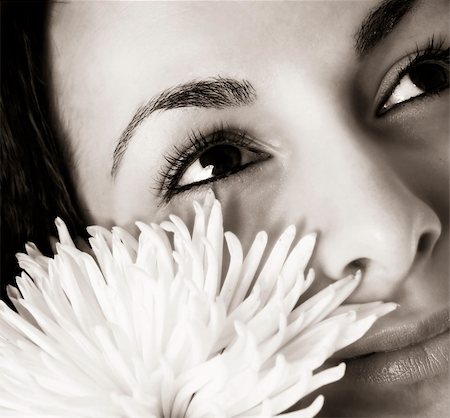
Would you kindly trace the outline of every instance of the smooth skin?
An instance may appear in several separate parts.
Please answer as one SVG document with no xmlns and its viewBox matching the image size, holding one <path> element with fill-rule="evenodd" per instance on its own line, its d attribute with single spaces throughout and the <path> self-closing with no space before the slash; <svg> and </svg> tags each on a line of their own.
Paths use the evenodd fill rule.
<svg viewBox="0 0 450 418">
<path fill-rule="evenodd" d="M 94 2 L 57 3 L 52 6 L 48 35 L 53 100 L 61 137 L 72 154 L 71 168 L 78 195 L 90 222 L 106 226 L 121 225 L 135 233 L 134 220 L 159 221 L 172 212 L 192 219 L 192 199 L 202 199 L 210 186 L 223 204 L 226 228 L 236 233 L 247 248 L 257 231 L 266 230 L 274 238 L 289 224 L 295 224 L 301 234 L 317 230 L 319 239 L 312 263 L 320 288 L 360 267 L 364 270 L 363 282 L 348 302 L 395 301 L 401 307 L 375 324 L 376 329 L 421 320 L 447 307 L 449 299 L 448 238 L 449 226 L 449 101 L 448 88 L 437 95 L 410 100 L 377 117 L 382 95 L 393 81 L 396 67 L 434 36 L 448 40 L 449 5 L 445 0 L 421 1 L 375 49 L 361 58 L 354 50 L 354 35 L 367 13 L 378 5 L 380 1 L 330 2 Z M 244 131 L 270 157 L 228 177 L 175 195 L 167 202 L 158 190 L 160 172 L 167 169 L 165 157 L 186 141 L 193 130 L 208 134 L 221 125 Z M 322 416 L 409 417 L 442 417 L 448 412 L 449 392 L 448 373 L 410 385 L 372 386 L 345 380 L 328 390 Z M 184 108 L 154 112 L 137 128 L 114 179 L 111 175 L 112 157 L 117 141 L 139 107 L 163 90 L 179 84 L 218 76 L 250 81 L 257 96 L 252 104 L 222 109 Z"/>
</svg>

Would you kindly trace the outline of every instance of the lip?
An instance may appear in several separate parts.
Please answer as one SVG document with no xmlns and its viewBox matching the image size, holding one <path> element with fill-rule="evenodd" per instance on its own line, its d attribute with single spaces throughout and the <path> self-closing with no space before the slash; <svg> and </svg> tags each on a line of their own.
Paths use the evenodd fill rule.
<svg viewBox="0 0 450 418">
<path fill-rule="evenodd" d="M 391 328 L 384 328 L 371 333 L 351 346 L 338 352 L 333 358 L 346 360 L 347 365 L 346 377 L 362 383 L 377 384 L 410 384 L 439 375 L 448 371 L 450 346 L 449 319 L 449 310 L 447 309 L 436 313 L 424 320 Z"/>
</svg>

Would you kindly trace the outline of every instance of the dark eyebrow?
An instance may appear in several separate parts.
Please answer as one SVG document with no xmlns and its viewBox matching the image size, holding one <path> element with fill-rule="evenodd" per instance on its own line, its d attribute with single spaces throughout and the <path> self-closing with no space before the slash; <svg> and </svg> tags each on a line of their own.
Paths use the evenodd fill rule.
<svg viewBox="0 0 450 418">
<path fill-rule="evenodd" d="M 114 150 L 111 174 L 114 177 L 119 167 L 124 154 L 134 133 L 143 120 L 156 111 L 190 107 L 213 108 L 219 109 L 240 106 L 250 104 L 256 99 L 256 93 L 251 83 L 245 80 L 239 80 L 228 78 L 217 77 L 209 79 L 189 82 L 166 89 L 155 97 L 139 108 L 121 135 Z"/>
<path fill-rule="evenodd" d="M 363 57 L 391 32 L 394 28 L 401 20 L 414 6 L 418 0 L 384 0 L 381 4 L 371 11 L 364 20 L 359 29 L 355 35 L 355 48 L 359 56 Z"/>
</svg>

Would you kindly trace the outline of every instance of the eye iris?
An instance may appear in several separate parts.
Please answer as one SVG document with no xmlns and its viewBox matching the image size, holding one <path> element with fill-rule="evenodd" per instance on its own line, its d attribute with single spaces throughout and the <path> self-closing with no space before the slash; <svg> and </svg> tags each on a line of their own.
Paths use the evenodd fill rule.
<svg viewBox="0 0 450 418">
<path fill-rule="evenodd" d="M 237 147 L 230 145 L 222 144 L 224 145 L 217 145 L 207 150 L 200 156 L 199 160 L 202 167 L 206 167 L 210 165 L 214 166 L 212 174 L 216 175 L 220 175 L 231 171 L 240 166 L 242 158 L 241 152 Z"/>
<path fill-rule="evenodd" d="M 419 88 L 429 93 L 441 91 L 448 86 L 448 72 L 441 66 L 437 64 L 431 63 L 425 63 L 410 70 L 409 75 L 412 82 Z"/>
</svg>

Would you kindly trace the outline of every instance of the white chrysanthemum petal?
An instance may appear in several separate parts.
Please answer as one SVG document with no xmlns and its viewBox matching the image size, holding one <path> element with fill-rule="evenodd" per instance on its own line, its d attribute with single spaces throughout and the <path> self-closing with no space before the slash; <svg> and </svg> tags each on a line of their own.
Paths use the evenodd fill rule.
<svg viewBox="0 0 450 418">
<path fill-rule="evenodd" d="M 2 301 L 0 301 L 0 318 L 2 319 L 18 331 L 25 337 L 35 344 L 43 350 L 51 354 L 56 358 L 60 358 L 61 355 L 56 348 L 49 339 L 43 332 L 35 327 L 29 323 L 19 315 L 9 309 L 6 304 Z"/>
<path fill-rule="evenodd" d="M 343 377 L 346 369 L 345 363 L 341 363 L 334 367 L 327 369 L 315 374 L 312 378 L 308 390 L 304 394 L 305 397 L 316 390 L 321 387 L 329 384 L 335 382 Z"/>
<path fill-rule="evenodd" d="M 96 226 L 88 226 L 86 229 L 89 234 L 93 237 L 96 237 L 96 239 L 102 238 L 102 240 L 106 242 L 108 247 L 110 248 L 111 246 L 111 236 L 112 238 L 111 231 L 110 231 L 104 227 L 95 225 Z"/>
<path fill-rule="evenodd" d="M 303 394 L 307 387 L 310 380 L 307 371 L 303 376 L 298 379 L 294 384 L 288 387 L 284 390 L 274 395 L 273 397 L 267 398 L 270 402 L 271 408 L 271 412 L 277 414 L 285 410 L 294 404 L 299 399 L 299 394 Z M 242 416 L 263 416 L 263 405 L 261 402 L 259 405 L 248 410 L 243 413 Z"/>
<path fill-rule="evenodd" d="M 26 254 L 20 253 L 16 254 L 18 261 L 25 259 L 31 264 L 35 265 L 37 269 L 41 269 L 42 272 L 46 272 L 49 260 L 49 257 L 44 256 L 37 248 L 34 243 L 25 243 Z M 35 278 L 35 280 L 39 280 L 39 278 Z"/>
<path fill-rule="evenodd" d="M 259 350 L 260 356 L 260 360 L 262 364 L 276 353 L 282 345 L 283 341 L 285 340 L 286 332 L 287 320 L 284 314 L 282 312 L 279 317 L 278 325 L 278 329 L 275 334 L 270 337 L 260 344 Z"/>
<path fill-rule="evenodd" d="M 297 316 L 303 312 L 307 312 L 308 317 L 305 321 L 307 324 L 319 321 L 324 318 L 345 300 L 359 284 L 361 279 L 360 275 L 349 276 L 336 282 L 322 290 L 293 310 L 289 317 L 290 321 L 295 320 Z"/>
<path fill-rule="evenodd" d="M 18 254 L 19 265 L 28 272 L 17 279 L 18 289 L 9 288 L 8 293 L 19 314 L 13 312 L 2 302 L 0 306 L 0 412 L 2 416 L 27 417 L 99 416 L 112 417 L 227 417 L 278 415 L 315 389 L 339 379 L 344 373 L 344 365 L 314 373 L 330 355 L 361 337 L 377 318 L 390 312 L 397 305 L 376 303 L 338 307 L 358 285 L 361 277 L 350 277 L 334 283 L 297 307 L 298 300 L 314 280 L 314 272 L 311 268 L 305 278 L 305 270 L 314 248 L 316 234 L 307 235 L 289 251 L 295 236 L 295 226 L 288 227 L 275 244 L 262 267 L 261 263 L 267 243 L 267 234 L 260 231 L 245 256 L 237 236 L 224 232 L 221 207 L 212 192 L 208 192 L 203 205 L 194 202 L 195 218 L 192 235 L 179 217 L 172 216 L 160 225 L 137 222 L 140 233 L 138 240 L 121 228 L 114 227 L 112 232 L 97 226 L 88 228 L 90 245 L 95 256 L 77 250 L 63 222 L 56 220 L 60 243 L 56 245 L 57 253 L 53 259 L 43 256 L 33 244 L 26 244 L 26 254 Z M 308 408 L 282 415 L 288 417 L 312 417 L 320 410 L 324 398 L 318 397 Z M 224 236 L 228 247 L 229 258 L 225 279 L 221 281 Z"/>
<path fill-rule="evenodd" d="M 169 218 L 172 222 L 172 223 L 175 227 L 175 231 L 183 238 L 187 241 L 191 241 L 191 236 L 189 231 L 186 225 L 185 224 L 178 216 L 174 215 L 170 215 Z"/>
<path fill-rule="evenodd" d="M 218 200 L 214 200 L 211 209 L 210 215 L 208 221 L 206 233 L 206 239 L 211 245 L 214 251 L 216 257 L 217 263 L 217 270 L 220 275 L 222 271 L 223 236 L 224 237 L 222 210 L 221 206 Z M 218 277 L 218 281 L 220 284 L 220 277 Z"/>
<path fill-rule="evenodd" d="M 230 305 L 230 312 L 232 312 L 244 299 L 251 285 L 261 260 L 268 241 L 267 232 L 261 231 L 256 236 L 243 263 L 239 281 L 239 285 L 236 289 Z"/>
<path fill-rule="evenodd" d="M 118 234 L 117 229 L 112 229 L 112 254 L 114 258 L 118 263 L 121 268 L 130 265 L 133 261 L 131 255 Z"/>
<path fill-rule="evenodd" d="M 21 282 L 21 286 L 22 292 L 12 286 L 8 285 L 7 288 L 7 294 L 17 311 L 22 317 L 35 326 L 38 326 L 34 318 L 21 302 L 23 294 L 28 295 L 28 299 L 33 301 L 34 305 L 43 307 L 43 309 L 47 311 L 47 309 L 43 303 L 41 302 L 42 298 L 37 291 L 28 292 L 23 286 L 22 277 L 16 277 L 16 282 Z"/>
<path fill-rule="evenodd" d="M 37 261 L 41 258 L 48 260 L 48 258 L 44 256 L 34 243 L 30 242 L 27 242 L 25 245 L 25 249 L 28 255 Z"/>
<path fill-rule="evenodd" d="M 261 287 L 261 298 L 263 304 L 269 299 L 279 274 L 295 236 L 296 231 L 295 226 L 290 225 L 283 233 L 275 244 L 263 268 L 256 281 Z"/>
<path fill-rule="evenodd" d="M 202 239 L 206 234 L 206 218 L 204 210 L 202 206 L 196 201 L 193 201 L 193 205 L 195 213 L 195 219 L 192 234 L 192 242 L 196 249 L 201 258 L 203 255 L 203 248 Z"/>
<path fill-rule="evenodd" d="M 208 239 L 203 239 L 203 243 L 205 248 L 206 260 L 206 268 L 204 284 L 204 290 L 212 301 L 216 295 L 219 288 L 220 284 L 219 268 L 221 263 L 213 247 Z"/>
<path fill-rule="evenodd" d="M 283 302 L 283 311 L 287 316 L 291 312 L 297 303 L 300 297 L 304 290 L 305 285 L 304 272 L 300 270 L 297 275 L 293 275 L 295 278 L 293 285 L 285 296 Z M 285 276 L 281 275 L 279 280 L 283 280 Z M 311 269 L 309 273 L 314 275 L 314 271 Z"/>
<path fill-rule="evenodd" d="M 384 315 L 392 311 L 397 308 L 397 304 L 385 304 L 388 305 L 385 310 L 383 308 L 379 314 L 372 314 L 368 316 L 361 319 L 355 319 L 353 323 L 349 324 L 343 331 L 340 335 L 335 347 L 335 352 L 351 344 L 363 336 L 370 328 L 373 324 L 379 317 Z"/>
<path fill-rule="evenodd" d="M 396 309 L 398 305 L 394 303 L 384 303 L 380 301 L 375 302 L 365 303 L 360 305 L 354 304 L 346 304 L 339 306 L 336 310 L 331 313 L 331 315 L 335 315 L 346 312 L 350 311 L 354 311 L 356 314 L 356 320 L 362 319 L 368 316 L 375 315 L 379 317 L 383 316 Z"/>
<path fill-rule="evenodd" d="M 16 255 L 18 262 L 19 266 L 31 277 L 33 277 L 35 283 L 40 284 L 46 278 L 47 274 L 47 270 L 41 266 L 38 262 L 26 254 L 18 253 Z"/>
<path fill-rule="evenodd" d="M 281 271 L 281 275 L 288 277 L 296 278 L 297 274 L 305 270 L 313 252 L 315 246 L 317 235 L 316 233 L 311 233 L 301 238 L 291 251 L 285 262 Z"/>
<path fill-rule="evenodd" d="M 138 242 L 129 232 L 122 228 L 116 226 L 112 228 L 113 234 L 116 234 L 118 237 L 123 243 L 129 254 L 132 259 L 135 259 L 136 254 L 138 250 Z"/>
<path fill-rule="evenodd" d="M 227 309 L 229 309 L 234 293 L 237 287 L 239 278 L 240 272 L 242 268 L 243 258 L 243 252 L 242 247 L 238 238 L 234 234 L 230 232 L 226 232 L 224 235 L 226 240 L 230 257 L 230 261 L 228 270 L 223 284 L 220 293 L 220 295 L 223 299 Z"/>
<path fill-rule="evenodd" d="M 59 238 L 59 242 L 64 245 L 75 247 L 75 245 L 65 224 L 58 216 L 55 221 L 55 223 L 58 233 Z"/>
</svg>

